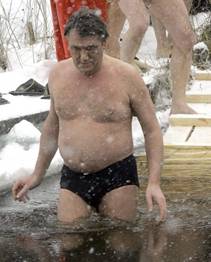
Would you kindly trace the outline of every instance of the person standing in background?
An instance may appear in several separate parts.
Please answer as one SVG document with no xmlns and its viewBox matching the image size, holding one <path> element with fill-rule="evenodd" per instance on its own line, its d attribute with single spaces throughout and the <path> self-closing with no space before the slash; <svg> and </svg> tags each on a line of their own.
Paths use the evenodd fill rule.
<svg viewBox="0 0 211 262">
<path fill-rule="evenodd" d="M 113 0 L 109 10 L 109 18 L 113 12 L 117 13 L 113 19 L 108 19 L 108 28 L 113 30 L 109 30 L 110 37 L 107 44 L 107 53 L 116 57 L 120 57 L 120 59 L 131 64 L 133 64 L 134 59 L 140 47 L 143 38 L 149 24 L 149 14 L 156 18 L 167 30 L 172 40 L 173 45 L 170 66 L 172 85 L 172 104 L 171 113 L 176 114 L 183 113 L 188 114 L 197 113 L 191 108 L 190 108 L 186 101 L 186 87 L 188 83 L 192 58 L 192 49 L 196 39 L 189 20 L 187 9 L 183 0 L 173 0 L 175 1 L 161 0 Z M 126 17 L 130 27 L 123 37 L 123 40 L 121 44 L 121 48 L 118 47 L 118 40 Z M 118 16 L 117 12 L 125 14 Z M 113 52 L 113 48 L 115 48 L 115 52 Z"/>
</svg>

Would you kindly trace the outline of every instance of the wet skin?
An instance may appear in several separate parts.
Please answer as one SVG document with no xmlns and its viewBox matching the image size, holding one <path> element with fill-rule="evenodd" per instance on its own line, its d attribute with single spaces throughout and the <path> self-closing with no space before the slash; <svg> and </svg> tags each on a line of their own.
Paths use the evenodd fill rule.
<svg viewBox="0 0 211 262">
<path fill-rule="evenodd" d="M 153 199 L 157 202 L 160 208 L 160 218 L 164 220 L 166 213 L 166 201 L 159 184 L 162 159 L 162 152 L 163 148 L 161 131 L 157 121 L 148 91 L 139 75 L 133 67 L 123 62 L 103 54 L 104 44 L 97 36 L 87 37 L 81 37 L 77 31 L 73 30 L 69 33 L 68 38 L 72 59 L 68 59 L 57 64 L 51 72 L 49 78 L 49 86 L 51 97 L 50 111 L 43 127 L 40 143 L 40 150 L 34 171 L 31 177 L 18 180 L 13 188 L 14 198 L 23 201 L 27 200 L 27 190 L 39 185 L 58 147 L 65 164 L 71 169 L 80 172 L 96 172 L 113 163 L 123 159 L 133 153 L 133 146 L 131 124 L 133 113 L 137 115 L 145 135 L 145 144 L 149 165 L 149 182 L 146 193 L 149 209 L 152 209 Z M 136 202 L 137 186 L 131 185 L 113 190 L 105 195 L 99 209 L 103 215 L 125 220 L 134 220 L 136 213 Z M 61 189 L 58 207 L 58 219 L 64 222 L 69 222 L 82 217 L 87 217 L 90 213 L 90 209 L 81 198 L 69 190 Z"/>
</svg>

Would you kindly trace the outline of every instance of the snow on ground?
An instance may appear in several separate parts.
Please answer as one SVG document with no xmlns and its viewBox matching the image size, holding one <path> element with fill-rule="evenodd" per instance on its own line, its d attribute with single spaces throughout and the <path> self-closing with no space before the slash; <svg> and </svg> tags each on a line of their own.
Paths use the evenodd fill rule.
<svg viewBox="0 0 211 262">
<path fill-rule="evenodd" d="M 4 143 L 5 145 L 0 152 L 0 192 L 10 187 L 17 178 L 30 175 L 33 171 L 36 160 L 38 154 L 39 146 L 40 131 L 29 122 L 25 120 L 22 120 L 11 129 L 9 133 L 1 138 L 1 143 Z M 58 172 L 61 166 L 62 162 L 60 155 L 57 153 L 52 161 L 51 166 L 48 171 L 47 175 Z"/>
<path fill-rule="evenodd" d="M 52 67 L 56 62 L 55 60 L 44 60 L 40 62 L 34 64 L 29 59 L 27 64 L 21 69 L 16 67 L 16 69 L 4 73 L 0 73 L 0 78 L 1 82 L 0 89 L 0 93 L 4 94 L 8 94 L 11 91 L 16 90 L 17 87 L 21 84 L 22 84 L 31 78 L 32 78 L 41 84 L 44 85 L 48 82 L 48 78 L 49 72 L 50 71 Z M 24 55 L 29 56 L 29 52 Z"/>
<path fill-rule="evenodd" d="M 45 99 L 40 99 L 40 97 L 33 97 L 19 96 L 18 98 L 13 96 L 9 94 L 4 96 L 5 99 L 10 102 L 9 104 L 5 104 L 3 108 L 4 109 L 0 111 L 0 121 L 8 120 L 12 118 L 15 118 L 32 114 L 43 112 L 45 112 L 49 110 L 49 106 L 50 104 L 49 100 Z"/>
<path fill-rule="evenodd" d="M 208 81 L 196 80 L 192 82 L 191 89 L 187 91 L 187 94 L 202 94 L 200 95 L 206 94 L 210 94 L 211 96 L 211 85 L 210 81 Z"/>
<path fill-rule="evenodd" d="M 51 58 L 55 58 L 55 54 L 51 51 L 54 49 L 53 33 L 52 16 L 51 17 L 50 1 L 46 1 L 12 0 L 1 0 L 0 10 L 1 24 L 1 38 L 3 42 L 7 55 L 8 68 L 11 70 L 21 69 L 27 65 L 35 63 L 42 60 L 47 57 Z M 36 43 L 32 45 L 29 44 L 29 21 L 32 25 L 33 33 L 36 39 Z"/>
<path fill-rule="evenodd" d="M 190 19 L 193 26 L 197 32 L 198 33 L 200 33 L 204 27 L 210 24 L 210 18 L 211 20 L 210 15 L 211 15 L 210 12 L 205 13 L 201 12 L 203 13 L 200 13 L 196 15 L 189 17 L 192 19 Z"/>
</svg>

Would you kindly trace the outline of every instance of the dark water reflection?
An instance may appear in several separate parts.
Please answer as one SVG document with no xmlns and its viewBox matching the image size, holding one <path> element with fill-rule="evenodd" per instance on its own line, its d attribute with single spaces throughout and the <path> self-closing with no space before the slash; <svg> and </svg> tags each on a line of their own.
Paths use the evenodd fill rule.
<svg viewBox="0 0 211 262">
<path fill-rule="evenodd" d="M 206 228 L 182 229 L 176 232 L 168 232 L 163 226 L 155 227 L 150 227 L 146 226 L 144 230 L 137 232 L 127 229 L 108 230 L 108 232 L 102 231 L 66 234 L 41 234 L 43 233 L 31 234 L 6 235 L 0 238 L 0 243 L 1 261 L 68 261 L 75 262 L 81 261 L 88 262 L 97 261 L 113 262 L 116 261 L 129 262 L 172 261 L 210 261 L 211 257 L 211 247 L 210 228 Z"/>
<path fill-rule="evenodd" d="M 96 261 L 105 262 L 125 261 L 130 262 L 184 262 L 188 261 L 201 262 L 207 262 L 211 261 L 211 197 L 210 184 L 211 180 L 209 178 L 185 179 L 167 178 L 163 180 L 163 188 L 166 193 L 168 201 L 168 218 L 166 222 L 162 224 L 157 224 L 156 219 L 156 211 L 149 215 L 146 211 L 146 206 L 143 193 L 140 194 L 140 201 L 139 212 L 136 223 L 132 225 L 121 224 L 107 219 L 103 219 L 94 214 L 88 221 L 82 221 L 76 226 L 60 225 L 56 219 L 56 203 L 58 188 L 58 177 L 47 179 L 40 188 L 32 191 L 30 203 L 26 205 L 14 203 L 9 196 L 1 196 L 0 205 L 0 222 L 1 226 L 0 231 L 0 262 L 19 261 L 23 261 L 27 262 L 40 261 L 46 262 L 51 261 L 92 262 Z M 142 184 L 144 190 L 145 181 Z"/>
</svg>

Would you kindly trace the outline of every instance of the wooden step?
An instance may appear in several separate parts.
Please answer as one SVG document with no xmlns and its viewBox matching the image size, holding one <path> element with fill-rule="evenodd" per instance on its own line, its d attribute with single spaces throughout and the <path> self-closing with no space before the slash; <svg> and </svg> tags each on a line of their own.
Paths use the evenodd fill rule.
<svg viewBox="0 0 211 262">
<path fill-rule="evenodd" d="M 194 159 L 211 158 L 211 146 L 203 146 L 185 145 L 181 145 L 177 144 L 179 145 L 165 145 L 164 148 L 164 158 L 167 159 L 171 158 L 172 159 Z M 146 161 L 146 155 L 145 153 L 141 153 L 143 154 L 137 156 L 137 159 L 139 159 L 139 161 Z"/>
<path fill-rule="evenodd" d="M 165 146 L 165 150 L 173 150 L 180 151 L 184 153 L 184 152 L 188 153 L 186 152 L 202 152 L 200 151 L 207 152 L 211 152 L 211 146 L 209 145 L 195 145 L 175 144 L 177 145 L 170 144 L 166 144 Z"/>
<path fill-rule="evenodd" d="M 189 157 L 182 159 L 183 158 L 178 158 L 164 157 L 164 164 L 167 165 L 178 165 L 182 166 L 187 165 L 193 165 L 191 166 L 198 165 L 202 165 L 206 166 L 207 165 L 211 167 L 211 158 L 191 158 L 189 155 Z M 142 163 L 147 163 L 146 159 L 144 159 L 143 158 Z"/>
<path fill-rule="evenodd" d="M 174 161 L 168 160 L 164 160 L 164 163 L 162 171 L 162 176 L 169 176 L 178 177 L 180 176 L 184 178 L 185 177 L 210 177 L 211 179 L 211 162 L 209 158 L 205 161 L 204 161 L 200 159 L 198 160 L 200 161 L 188 160 L 190 162 L 185 162 L 185 159 L 182 164 L 181 161 L 176 162 Z M 145 155 L 136 158 L 138 163 L 137 164 L 138 172 L 140 176 L 147 176 L 148 174 L 148 170 L 146 158 L 144 159 Z"/>
<path fill-rule="evenodd" d="M 190 103 L 211 103 L 211 94 L 187 94 L 186 97 L 187 102 Z"/>
<path fill-rule="evenodd" d="M 170 165 L 164 164 L 162 171 L 167 172 L 173 172 L 177 173 L 178 172 L 186 174 L 190 173 L 189 174 L 191 175 L 193 171 L 193 173 L 194 175 L 198 173 L 199 174 L 209 175 L 211 178 L 211 166 L 209 165 L 205 165 L 207 166 L 202 167 L 202 165 L 194 165 L 193 167 L 189 165 L 181 165 L 178 169 L 178 165 Z M 144 171 L 145 169 L 145 173 L 148 173 L 148 168 L 146 164 L 144 163 L 142 163 L 138 166 L 140 167 L 139 169 Z"/>
<path fill-rule="evenodd" d="M 196 73 L 194 78 L 197 80 L 201 80 L 210 81 L 211 79 L 211 72 L 210 72 L 204 71 L 206 72 L 198 72 Z"/>
<path fill-rule="evenodd" d="M 190 159 L 196 161 L 200 160 L 201 159 L 210 159 L 211 161 L 211 151 L 195 151 L 197 152 L 192 151 L 186 152 L 177 151 L 173 150 L 175 151 L 169 151 L 165 152 L 164 156 L 166 160 L 167 159 L 177 160 L 181 159 L 185 161 L 189 161 Z"/>
<path fill-rule="evenodd" d="M 211 115 L 199 114 L 173 114 L 169 119 L 171 127 L 172 126 L 210 126 L 211 128 Z"/>
<path fill-rule="evenodd" d="M 164 156 L 164 160 L 166 164 L 182 164 L 186 163 L 191 164 L 205 163 L 205 164 L 210 163 L 211 165 L 211 151 L 207 152 L 203 152 L 205 151 L 197 153 L 193 152 L 188 153 L 172 152 L 165 152 Z M 143 162 L 141 163 L 147 163 L 146 156 L 139 156 L 139 161 Z"/>
</svg>

